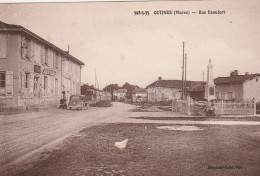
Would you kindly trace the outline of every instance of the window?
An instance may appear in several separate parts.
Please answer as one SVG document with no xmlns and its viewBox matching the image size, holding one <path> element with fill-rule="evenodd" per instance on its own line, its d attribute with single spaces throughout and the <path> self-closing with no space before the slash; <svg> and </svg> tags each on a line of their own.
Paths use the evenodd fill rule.
<svg viewBox="0 0 260 176">
<path fill-rule="evenodd" d="M 22 58 L 25 59 L 32 59 L 31 43 L 31 40 L 28 39 L 24 37 L 22 39 L 21 54 Z"/>
<path fill-rule="evenodd" d="M 34 77 L 34 90 L 38 90 L 38 84 L 39 80 L 38 82 L 39 78 L 40 77 Z"/>
<path fill-rule="evenodd" d="M 1 88 L 5 88 L 6 86 L 6 76 L 5 72 L 0 72 L 0 86 Z"/>
<path fill-rule="evenodd" d="M 29 86 L 29 78 L 30 74 L 29 73 L 25 73 L 25 88 L 28 88 Z"/>
<path fill-rule="evenodd" d="M 7 35 L 3 34 L 0 34 L 0 41 L 1 45 L 0 50 L 0 59 L 5 58 L 6 58 L 6 54 L 7 48 L 6 49 L 7 41 Z"/>
<path fill-rule="evenodd" d="M 233 92 L 228 92 L 228 99 L 231 100 L 232 100 L 233 96 Z"/>
<path fill-rule="evenodd" d="M 13 72 L 11 71 L 0 71 L 0 96 L 12 96 L 13 94 Z"/>
<path fill-rule="evenodd" d="M 58 70 L 59 65 L 60 55 L 56 53 L 55 56 L 55 68 L 57 68 Z"/>
<path fill-rule="evenodd" d="M 258 78 L 256 78 L 256 82 L 258 82 Z"/>
<path fill-rule="evenodd" d="M 47 88 L 47 76 L 44 76 L 44 90 L 48 89 Z"/>
</svg>

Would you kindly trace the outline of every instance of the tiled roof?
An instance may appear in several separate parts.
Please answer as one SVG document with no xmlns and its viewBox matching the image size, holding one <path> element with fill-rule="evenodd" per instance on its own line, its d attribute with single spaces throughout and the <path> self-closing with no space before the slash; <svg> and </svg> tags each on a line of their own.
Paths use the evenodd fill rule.
<svg viewBox="0 0 260 176">
<path fill-rule="evenodd" d="M 217 85 L 224 84 L 237 84 L 245 82 L 246 80 L 250 80 L 258 76 L 260 76 L 260 74 L 258 73 L 256 74 L 243 75 L 239 75 L 228 77 L 219 77 L 214 79 L 214 83 Z"/>
<path fill-rule="evenodd" d="M 9 24 L 5 23 L 1 21 L 0 22 L 0 28 L 4 28 L 2 29 L 7 28 L 5 29 L 14 28 L 23 28 L 23 27 L 19 25 Z"/>
<path fill-rule="evenodd" d="M 133 93 L 133 94 L 138 93 L 146 93 L 146 90 L 144 89 L 136 89 L 138 90 L 134 90 Z"/>
<path fill-rule="evenodd" d="M 182 80 L 158 80 L 154 82 L 146 87 L 146 88 L 153 87 L 159 87 L 174 88 L 182 88 L 183 82 L 182 84 Z M 188 87 L 188 88 L 193 86 L 194 85 L 198 83 L 204 83 L 201 81 L 186 81 L 186 87 Z"/>
<path fill-rule="evenodd" d="M 206 83 L 204 82 L 205 83 L 200 83 L 196 84 L 189 89 L 188 91 L 191 92 L 202 92 L 206 89 L 205 88 Z"/>
<path fill-rule="evenodd" d="M 28 35 L 29 35 L 34 38 L 41 42 L 58 51 L 63 54 L 63 55 L 68 57 L 73 61 L 79 64 L 80 65 L 86 65 L 83 62 L 71 55 L 67 52 L 61 49 L 53 44 L 42 38 L 36 34 L 21 26 L 20 25 L 8 24 L 1 21 L 0 22 L 0 31 L 9 31 L 18 32 L 22 32 Z"/>
</svg>

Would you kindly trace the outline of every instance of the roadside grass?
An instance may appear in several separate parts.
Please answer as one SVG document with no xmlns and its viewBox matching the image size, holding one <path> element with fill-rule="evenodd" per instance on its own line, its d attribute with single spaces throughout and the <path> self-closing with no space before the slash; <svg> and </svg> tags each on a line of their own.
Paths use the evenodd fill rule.
<svg viewBox="0 0 260 176">
<path fill-rule="evenodd" d="M 33 168 L 17 175 L 77 175 L 98 176 L 105 175 L 150 176 L 195 175 L 222 175 L 226 176 L 235 175 L 243 176 L 258 175 L 260 172 L 260 131 L 258 126 L 214 126 L 198 125 L 204 130 L 198 131 L 174 131 L 159 129 L 155 127 L 167 125 L 168 124 L 138 124 L 116 123 L 114 124 L 104 124 L 87 128 L 81 131 L 79 136 L 73 137 L 66 140 L 61 147 L 55 150 L 51 151 L 48 157 L 34 165 Z M 114 146 L 114 143 L 125 139 L 129 140 L 124 150 L 120 150 Z"/>
</svg>

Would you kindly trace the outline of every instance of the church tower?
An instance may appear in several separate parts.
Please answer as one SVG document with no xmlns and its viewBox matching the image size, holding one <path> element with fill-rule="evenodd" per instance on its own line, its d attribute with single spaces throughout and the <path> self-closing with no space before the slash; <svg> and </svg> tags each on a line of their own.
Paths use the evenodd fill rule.
<svg viewBox="0 0 260 176">
<path fill-rule="evenodd" d="M 215 86 L 213 78 L 213 66 L 211 62 L 211 59 L 209 59 L 209 63 L 207 67 L 207 81 L 205 87 L 205 99 L 209 100 L 207 101 L 214 99 L 216 99 L 215 94 Z"/>
</svg>

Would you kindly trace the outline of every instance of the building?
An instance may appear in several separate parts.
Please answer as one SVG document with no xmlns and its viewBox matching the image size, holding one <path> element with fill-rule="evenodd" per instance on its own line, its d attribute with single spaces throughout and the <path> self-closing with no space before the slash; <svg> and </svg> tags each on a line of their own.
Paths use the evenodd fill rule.
<svg viewBox="0 0 260 176">
<path fill-rule="evenodd" d="M 139 102 L 143 102 L 148 100 L 148 95 L 145 89 L 137 89 L 133 91 L 132 96 L 132 100 L 134 103 Z"/>
<path fill-rule="evenodd" d="M 205 98 L 205 90 L 206 84 L 205 82 L 203 83 L 204 82 L 196 84 L 195 85 L 188 89 L 188 95 L 194 100 L 204 100 Z"/>
<path fill-rule="evenodd" d="M 214 80 L 216 87 L 216 96 L 218 99 L 229 100 L 250 100 L 255 99 L 255 101 L 259 103 L 260 101 L 260 75 L 259 73 L 253 74 L 245 73 L 244 75 L 240 75 L 238 74 L 238 70 L 236 70 L 232 72 L 231 71 L 230 76 L 226 77 L 219 77 L 214 79 Z"/>
<path fill-rule="evenodd" d="M 91 86 L 87 84 L 85 84 L 81 86 L 81 95 L 92 96 L 91 100 L 96 102 L 105 101 L 111 101 L 112 97 L 111 93 L 104 91 L 101 90 L 96 88 L 92 85 Z"/>
<path fill-rule="evenodd" d="M 119 90 L 115 90 L 113 93 L 114 98 L 119 101 L 125 101 L 127 98 L 127 89 L 117 89 Z"/>
<path fill-rule="evenodd" d="M 175 99 L 180 99 L 181 97 L 183 83 L 182 80 L 163 80 L 162 77 L 159 77 L 158 80 L 152 83 L 146 87 L 146 90 L 148 94 L 148 101 L 154 102 L 163 101 L 169 101 Z M 188 89 L 197 84 L 202 82 L 196 81 L 186 81 L 186 86 L 184 89 L 188 91 Z"/>
<path fill-rule="evenodd" d="M 25 28 L 18 25 L 7 24 L 0 21 L 0 44 L 1 42 L 0 51 L 0 103 L 2 108 L 4 107 L 8 108 L 11 107 L 15 108 L 26 107 L 34 105 L 49 104 L 58 104 L 61 97 L 62 91 L 65 91 L 67 99 L 72 94 L 80 94 L 81 70 L 84 63 L 70 54 Z"/>
</svg>

